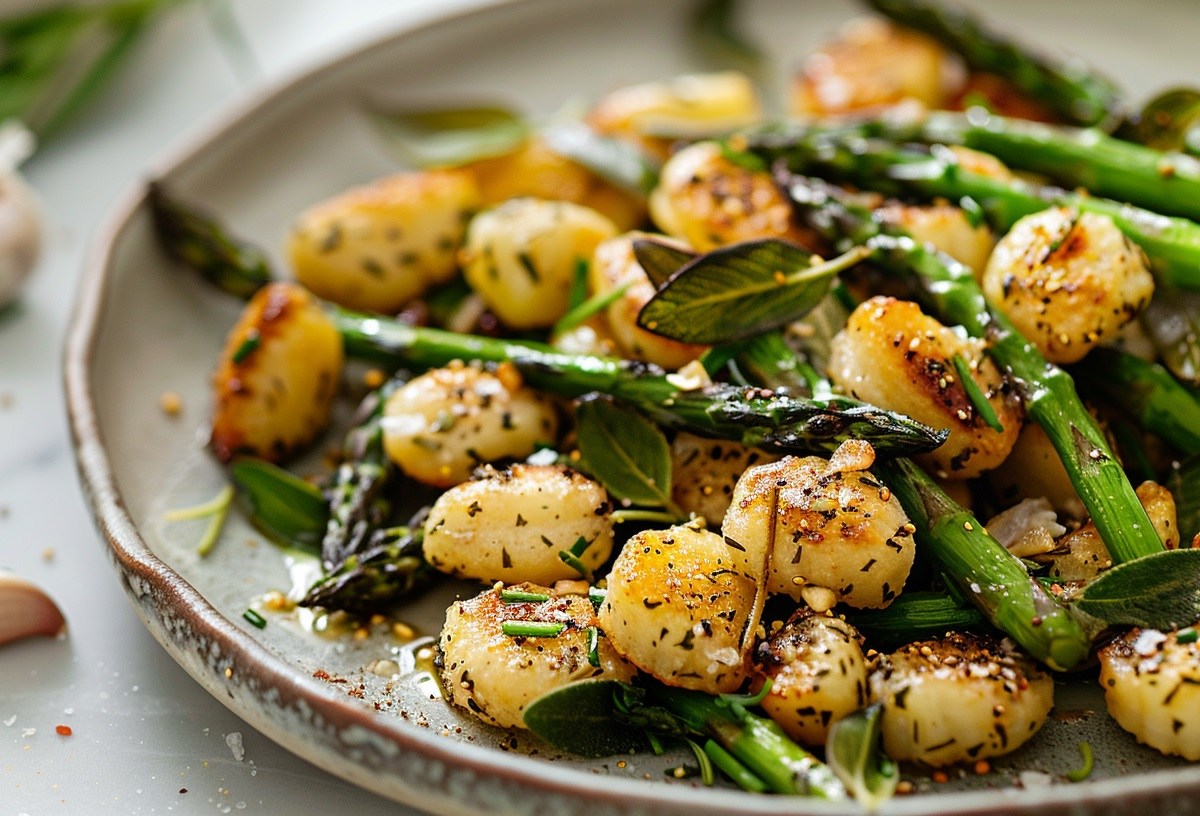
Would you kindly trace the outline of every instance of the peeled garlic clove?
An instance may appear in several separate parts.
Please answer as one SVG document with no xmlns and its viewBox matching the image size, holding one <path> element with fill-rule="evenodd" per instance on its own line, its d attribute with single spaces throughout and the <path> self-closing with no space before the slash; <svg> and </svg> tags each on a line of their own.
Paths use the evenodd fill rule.
<svg viewBox="0 0 1200 816">
<path fill-rule="evenodd" d="M 0 570 L 0 645 L 16 640 L 37 635 L 55 637 L 66 631 L 66 620 L 53 600 L 35 585 L 11 572 Z"/>
</svg>

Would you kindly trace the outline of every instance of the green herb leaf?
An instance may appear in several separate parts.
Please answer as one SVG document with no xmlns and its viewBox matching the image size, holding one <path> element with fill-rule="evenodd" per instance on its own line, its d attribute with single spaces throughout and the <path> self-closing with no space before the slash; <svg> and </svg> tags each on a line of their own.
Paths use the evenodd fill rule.
<svg viewBox="0 0 1200 816">
<path fill-rule="evenodd" d="M 402 164 L 418 167 L 449 166 L 461 165 L 476 160 L 505 154 L 514 150 L 531 134 L 530 125 L 516 113 L 502 107 L 483 106 L 477 107 L 398 111 L 369 108 L 367 112 L 388 145 Z"/>
<path fill-rule="evenodd" d="M 1200 98 L 1200 91 L 1193 88 L 1174 88 L 1161 93 L 1147 102 L 1129 125 L 1123 127 L 1120 133 L 1121 137 L 1161 150 L 1174 150 L 1197 153 L 1200 148 Z"/>
<path fill-rule="evenodd" d="M 603 757 L 643 750 L 647 744 L 638 731 L 614 717 L 614 695 L 625 688 L 626 684 L 613 680 L 583 680 L 549 692 L 530 703 L 523 715 L 526 726 L 541 739 L 559 750 L 585 757 Z"/>
<path fill-rule="evenodd" d="M 804 316 L 824 297 L 835 275 L 865 259 L 870 251 L 863 247 L 856 247 L 832 260 L 815 264 L 811 253 L 793 244 L 778 239 L 763 239 L 722 247 L 695 259 L 677 271 L 639 313 L 638 325 L 663 336 L 685 342 L 703 344 L 729 343 L 778 327 Z"/>
<path fill-rule="evenodd" d="M 552 621 L 507 620 L 502 622 L 501 627 L 503 634 L 512 637 L 543 638 L 559 637 L 566 629 L 567 623 Z"/>
<path fill-rule="evenodd" d="M 1200 549 L 1180 549 L 1156 553 L 1120 564 L 1102 575 L 1086 587 L 1073 604 L 1080 610 L 1111 626 L 1128 625 L 1167 630 L 1176 629 L 1194 624 L 1200 617 Z"/>
<path fill-rule="evenodd" d="M 968 398 L 979 417 L 993 430 L 999 433 L 1003 433 L 1003 426 L 989 401 L 972 375 L 969 364 L 960 354 L 955 354 L 952 359 L 955 370 Z"/>
<path fill-rule="evenodd" d="M 1140 319 L 1141 325 L 1150 336 L 1161 356 L 1163 365 L 1177 378 L 1192 386 L 1200 385 L 1200 293 L 1169 289 L 1159 286 Z"/>
<path fill-rule="evenodd" d="M 322 492 L 311 484 L 283 469 L 264 460 L 253 458 L 242 458 L 234 461 L 230 466 L 230 477 L 236 488 L 240 499 L 245 504 L 249 519 L 256 529 L 279 544 L 319 554 L 328 519 L 328 506 Z"/>
<path fill-rule="evenodd" d="M 577 408 L 578 446 L 587 469 L 616 498 L 643 506 L 671 507 L 671 465 L 669 445 L 664 435 L 655 425 L 640 414 L 603 396 L 597 396 L 581 401 Z"/>
<path fill-rule="evenodd" d="M 551 150 L 588 168 L 605 180 L 622 189 L 639 197 L 645 197 L 657 184 L 659 168 L 657 162 L 627 142 L 599 134 L 581 122 L 566 122 L 546 126 L 539 134 Z"/>
<path fill-rule="evenodd" d="M 1077 745 L 1081 755 L 1082 765 L 1078 768 L 1074 769 L 1066 774 L 1067 779 L 1072 782 L 1081 782 L 1085 780 L 1092 774 L 1094 767 L 1094 755 L 1090 744 L 1086 741 L 1082 741 Z"/>
<path fill-rule="evenodd" d="M 586 302 L 587 300 L 589 269 L 590 265 L 587 258 L 577 257 L 575 261 L 570 289 L 568 297 L 568 314 Z"/>
<path fill-rule="evenodd" d="M 635 256 L 639 264 L 657 289 L 665 283 L 682 267 L 697 257 L 697 253 L 655 240 L 637 237 L 632 244 Z"/>
<path fill-rule="evenodd" d="M 630 281 L 605 293 L 594 296 L 568 311 L 553 327 L 552 334 L 557 335 L 570 331 L 605 309 L 624 295 L 634 282 Z"/>
<path fill-rule="evenodd" d="M 876 704 L 843 718 L 831 727 L 826 745 L 826 759 L 833 771 L 853 794 L 856 801 L 870 812 L 893 795 L 900 776 L 897 767 L 883 752 L 881 745 L 881 725 L 882 705 Z"/>
<path fill-rule="evenodd" d="M 247 608 L 242 615 L 243 618 L 252 625 L 259 629 L 263 629 L 267 626 L 267 621 L 262 615 L 252 608 Z"/>
</svg>

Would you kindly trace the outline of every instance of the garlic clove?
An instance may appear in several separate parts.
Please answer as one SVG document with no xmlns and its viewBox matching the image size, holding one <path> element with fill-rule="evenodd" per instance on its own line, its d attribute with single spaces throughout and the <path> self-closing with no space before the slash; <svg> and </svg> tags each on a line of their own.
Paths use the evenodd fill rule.
<svg viewBox="0 0 1200 816">
<path fill-rule="evenodd" d="M 66 621 L 59 608 L 49 596 L 34 584 L 9 571 L 0 570 L 0 645 L 16 640 L 37 635 L 57 637 L 66 631 Z"/>
</svg>

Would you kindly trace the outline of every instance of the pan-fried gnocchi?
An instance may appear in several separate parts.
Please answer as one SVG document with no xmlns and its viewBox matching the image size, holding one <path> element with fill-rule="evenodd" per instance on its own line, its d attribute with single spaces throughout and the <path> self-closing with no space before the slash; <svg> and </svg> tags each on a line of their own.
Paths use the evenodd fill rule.
<svg viewBox="0 0 1200 816">
<path fill-rule="evenodd" d="M 529 197 L 550 201 L 563 201 L 585 206 L 602 214 L 609 219 L 622 231 L 633 229 L 641 225 L 646 215 L 646 205 L 637 197 L 609 183 L 589 169 L 554 151 L 539 137 L 532 137 L 510 152 L 497 156 L 478 159 L 460 168 L 474 179 L 481 193 L 483 206 L 494 206 L 514 198 Z"/>
<path fill-rule="evenodd" d="M 448 701 L 494 726 L 524 729 L 523 712 L 540 695 L 578 680 L 600 678 L 629 680 L 633 670 L 619 659 L 603 637 L 598 639 L 595 667 L 589 660 L 591 631 L 598 625 L 593 605 L 585 596 L 556 595 L 551 589 L 524 582 L 507 590 L 546 600 L 506 600 L 506 590 L 496 586 L 471 599 L 454 603 L 448 610 L 439 641 L 439 670 Z M 537 636 L 512 635 L 505 632 L 505 623 L 550 625 L 558 634 Z"/>
<path fill-rule="evenodd" d="M 914 559 L 911 525 L 895 496 L 866 470 L 873 460 L 873 452 L 866 458 L 842 466 L 818 457 L 786 457 L 775 463 L 752 467 L 739 478 L 721 532 L 729 545 L 766 564 L 766 585 L 770 592 L 789 595 L 822 613 L 840 602 L 859 608 L 885 607 L 901 593 Z"/>
<path fill-rule="evenodd" d="M 983 274 L 982 283 L 988 300 L 1006 314 L 1021 332 L 1053 363 L 1071 363 L 1082 359 L 1094 346 L 1111 339 L 1146 307 L 1155 288 L 1143 251 L 1126 237 L 1108 216 L 1054 207 L 1023 218 L 999 241 Z"/>
<path fill-rule="evenodd" d="M 871 678 L 872 699 L 883 704 L 882 733 L 886 754 L 893 759 L 917 761 L 937 767 L 1010 753 L 1033 737 L 1043 724 L 1053 705 L 1053 680 L 1026 657 L 1007 651 L 988 637 L 952 633 L 941 639 L 914 643 L 882 658 Z"/>
<path fill-rule="evenodd" d="M 712 528 L 719 526 L 732 502 L 734 490 L 742 474 L 755 465 L 777 461 L 778 457 L 735 441 L 707 439 L 685 432 L 678 432 L 671 444 L 672 472 L 672 498 L 682 510 L 705 519 Z"/>
<path fill-rule="evenodd" d="M 847 621 L 832 615 L 815 613 L 802 606 L 787 622 L 758 645 L 754 653 L 754 668 L 760 683 L 769 678 L 772 684 L 762 703 L 763 708 L 793 739 L 809 745 L 825 746 L 831 726 L 844 717 L 868 705 L 867 664 L 857 631 Z"/>
<path fill-rule="evenodd" d="M 457 271 L 456 254 L 461 246 L 468 217 L 482 205 L 479 191 L 470 175 L 453 169 L 401 173 L 347 191 L 304 212 L 293 225 L 287 241 L 287 253 L 296 279 L 315 294 L 351 309 L 392 314 L 436 284 L 446 283 Z"/>
<path fill-rule="evenodd" d="M 759 610 L 755 602 L 758 592 L 757 581 L 737 568 L 736 561 L 725 541 L 713 532 L 680 525 L 666 530 L 644 531 L 628 539 L 609 572 L 607 594 L 598 612 L 601 626 L 616 650 L 638 669 L 670 685 L 712 693 L 736 691 L 746 678 L 748 653 Z"/>
<path fill-rule="evenodd" d="M 1108 710 L 1119 725 L 1142 742 L 1164 753 L 1183 757 L 1191 761 L 1200 760 L 1200 645 L 1195 636 L 1195 627 L 1174 632 L 1134 628 L 1100 650 L 1100 684 L 1104 688 Z"/>
<path fill-rule="evenodd" d="M 423 549 L 426 560 L 437 569 L 455 576 L 486 582 L 553 584 L 557 581 L 581 578 L 580 572 L 559 556 L 582 540 L 587 546 L 577 558 L 588 570 L 596 570 L 607 560 L 613 548 L 612 507 L 603 486 L 564 466 L 516 464 L 502 471 L 486 468 L 474 480 L 457 485 L 439 496 L 426 519 Z"/>
<path fill-rule="evenodd" d="M 467 480 L 475 468 L 489 462 L 528 456 L 539 441 L 554 439 L 559 421 L 554 405 L 543 395 L 524 386 L 517 371 L 504 365 L 495 373 L 459 362 L 424 373 L 399 388 L 387 401 L 382 422 L 384 445 L 388 457 L 413 479 L 437 487 L 450 487 Z"/>
<path fill-rule="evenodd" d="M 342 338 L 324 310 L 306 290 L 294 284 L 281 282 L 264 287 L 254 296 L 227 337 L 214 378 L 215 403 L 210 439 L 217 457 L 225 462 L 237 455 L 254 455 L 277 462 L 315 439 L 326 427 L 343 366 Z"/>
<path fill-rule="evenodd" d="M 1012 449 L 1023 423 L 1021 405 L 978 340 L 967 339 L 923 313 L 915 303 L 877 296 L 857 306 L 844 330 L 834 337 L 829 368 L 832 381 L 857 399 L 905 414 L 932 427 L 949 429 L 950 437 L 941 447 L 919 458 L 941 478 L 967 479 L 999 465 Z M 994 430 L 980 416 L 958 375 L 952 358 L 961 356 L 1001 424 L 1002 430 Z"/>
<path fill-rule="evenodd" d="M 548 201 L 531 198 L 516 198 L 478 214 L 470 222 L 461 259 L 464 274 L 474 290 L 506 326 L 515 329 L 545 328 L 554 324 L 568 309 L 571 286 L 579 265 L 589 263 L 598 244 L 616 235 L 616 228 L 610 220 L 592 209 L 562 201 Z"/>
<path fill-rule="evenodd" d="M 662 231 L 685 242 L 698 251 L 708 251 L 725 244 L 757 238 L 780 238 L 811 248 L 819 247 L 820 242 L 815 233 L 799 225 L 793 215 L 791 204 L 777 187 L 769 173 L 751 170 L 736 164 L 724 155 L 717 142 L 707 141 L 688 146 L 673 155 L 663 167 L 658 184 L 650 195 L 649 203 L 652 219 Z"/>
<path fill-rule="evenodd" d="M 588 112 L 587 121 L 597 132 L 629 139 L 656 157 L 666 159 L 670 154 L 672 143 L 680 139 L 693 140 L 723 136 L 756 123 L 762 116 L 761 106 L 752 81 L 745 74 L 735 71 L 683 75 L 668 79 L 622 87 L 607 94 Z"/>
</svg>

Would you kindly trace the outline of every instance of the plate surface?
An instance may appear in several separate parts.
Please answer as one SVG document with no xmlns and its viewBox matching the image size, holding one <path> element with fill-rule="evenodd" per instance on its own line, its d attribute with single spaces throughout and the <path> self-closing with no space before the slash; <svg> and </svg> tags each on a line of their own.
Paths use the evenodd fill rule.
<svg viewBox="0 0 1200 816">
<path fill-rule="evenodd" d="M 94 244 L 65 358 L 68 399 L 81 477 L 119 577 L 148 629 L 193 677 L 244 719 L 295 753 L 345 778 L 402 802 L 440 813 L 855 813 L 857 809 L 791 798 L 767 798 L 664 781 L 671 759 L 586 762 L 560 757 L 551 763 L 533 739 L 483 728 L 431 698 L 429 680 L 415 661 L 415 648 L 379 634 L 363 640 L 316 635 L 294 617 L 274 616 L 262 631 L 245 624 L 240 614 L 255 598 L 305 579 L 306 563 L 270 546 L 235 517 L 213 556 L 201 561 L 193 552 L 197 529 L 162 521 L 163 511 L 212 498 L 224 480 L 203 448 L 209 373 L 239 306 L 183 273 L 156 250 L 140 184 L 126 197 Z M 547 114 L 572 97 L 594 98 L 612 87 L 695 69 L 683 33 L 689 1 L 516 0 L 395 33 L 293 79 L 223 117 L 183 151 L 147 170 L 266 248 L 278 248 L 291 218 L 307 204 L 396 169 L 360 111 L 363 99 L 388 99 L 412 105 L 503 101 L 535 114 Z M 1059 686 L 1057 715 L 1027 750 L 997 764 L 997 773 L 940 786 L 930 795 L 897 799 L 885 809 L 892 813 L 1074 812 L 1078 813 L 1187 812 L 1200 789 L 1200 771 L 1141 748 L 1102 715 L 1102 699 L 1091 678 Z M 989 11 L 990 18 L 1032 43 L 1076 53 L 1119 79 L 1134 99 L 1200 74 L 1188 0 L 1090 3 L 1085 20 L 1075 5 L 1023 0 Z M 857 10 L 850 2 L 768 2 L 751 3 L 746 27 L 787 69 Z M 1036 784 L 1051 777 L 1025 777 L 1025 790 L 1011 786 L 1018 768 L 1060 774 L 1078 764 L 1077 743 L 1085 738 L 1099 751 L 1096 778 L 1082 785 Z M 435 635 L 450 598 L 470 587 L 446 585 L 403 613 L 424 635 Z M 183 417 L 170 419 L 159 410 L 159 395 L 170 390 L 183 396 Z"/>
</svg>

